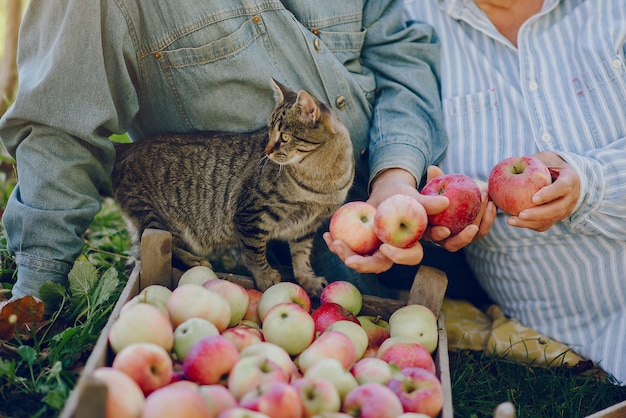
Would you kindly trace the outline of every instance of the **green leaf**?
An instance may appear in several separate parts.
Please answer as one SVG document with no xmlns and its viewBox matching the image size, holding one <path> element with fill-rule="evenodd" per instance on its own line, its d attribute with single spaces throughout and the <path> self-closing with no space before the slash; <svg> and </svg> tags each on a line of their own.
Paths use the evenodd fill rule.
<svg viewBox="0 0 626 418">
<path fill-rule="evenodd" d="M 6 376 L 10 377 L 14 375 L 15 363 L 14 361 L 5 360 L 1 358 L 0 359 L 0 377 Z"/>
<path fill-rule="evenodd" d="M 18 347 L 17 351 L 20 356 L 31 366 L 33 365 L 35 360 L 37 357 L 37 351 L 31 347 L 22 345 L 23 346 Z"/>
<path fill-rule="evenodd" d="M 53 389 L 47 393 L 43 400 L 46 404 L 55 410 L 59 410 L 60 411 L 63 407 L 65 403 L 67 396 L 68 391 L 64 388 L 60 388 L 58 389 Z"/>
<path fill-rule="evenodd" d="M 73 267 L 68 276 L 70 287 L 70 292 L 73 297 L 82 297 L 86 298 L 96 282 L 97 282 L 98 276 L 96 268 L 93 264 L 87 261 L 82 261 L 80 260 L 75 262 Z"/>
<path fill-rule="evenodd" d="M 57 283 L 51 282 L 45 282 L 40 288 L 40 296 L 44 303 L 47 307 L 51 307 L 55 309 L 60 305 L 63 299 L 67 297 L 67 292 L 66 288 L 62 285 Z"/>
<path fill-rule="evenodd" d="M 99 306 L 107 302 L 119 284 L 118 273 L 115 268 L 111 267 L 106 271 L 102 275 L 98 281 L 98 283 L 93 293 L 93 305 L 92 310 L 96 310 Z"/>
</svg>

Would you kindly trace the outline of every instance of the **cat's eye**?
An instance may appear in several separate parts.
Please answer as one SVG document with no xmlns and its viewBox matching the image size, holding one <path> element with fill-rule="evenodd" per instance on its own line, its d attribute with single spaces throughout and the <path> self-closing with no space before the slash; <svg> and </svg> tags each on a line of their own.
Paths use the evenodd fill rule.
<svg viewBox="0 0 626 418">
<path fill-rule="evenodd" d="M 289 142 L 292 138 L 293 137 L 289 134 L 283 133 L 281 135 L 281 140 L 284 144 L 285 143 Z"/>
</svg>

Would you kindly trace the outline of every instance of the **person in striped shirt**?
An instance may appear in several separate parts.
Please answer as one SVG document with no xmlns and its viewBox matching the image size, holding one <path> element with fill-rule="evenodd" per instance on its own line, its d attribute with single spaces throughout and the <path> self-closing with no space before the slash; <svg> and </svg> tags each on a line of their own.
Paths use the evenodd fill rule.
<svg viewBox="0 0 626 418">
<path fill-rule="evenodd" d="M 519 216 L 508 216 L 490 205 L 483 217 L 475 240 L 463 249 L 472 272 L 493 300 L 502 307 L 505 314 L 546 335 L 568 345 L 575 352 L 595 362 L 615 378 L 616 383 L 626 384 L 626 1 L 617 0 L 405 0 L 406 18 L 433 25 L 441 43 L 441 89 L 445 124 L 451 142 L 439 167 L 444 172 L 459 172 L 486 181 L 492 167 L 507 156 L 536 155 L 555 170 L 554 182 L 534 195 L 536 207 L 521 212 Z M 449 250 L 459 250 L 458 246 L 446 239 L 438 244 Z"/>
</svg>

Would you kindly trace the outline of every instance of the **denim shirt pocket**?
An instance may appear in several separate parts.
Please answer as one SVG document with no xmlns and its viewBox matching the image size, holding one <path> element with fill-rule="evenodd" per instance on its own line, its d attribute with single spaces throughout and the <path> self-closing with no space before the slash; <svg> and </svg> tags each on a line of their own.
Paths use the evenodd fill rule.
<svg viewBox="0 0 626 418">
<path fill-rule="evenodd" d="M 187 129 L 203 130 L 207 129 L 227 131 L 239 131 L 256 129 L 267 124 L 267 118 L 274 104 L 272 98 L 270 81 L 272 74 L 268 66 L 255 65 L 262 60 L 272 60 L 266 48 L 249 48 L 252 43 L 266 41 L 262 38 L 267 32 L 262 18 L 258 15 L 233 16 L 223 23 L 223 28 L 217 28 L 217 24 L 208 26 L 175 44 L 176 48 L 158 51 L 158 60 L 161 71 L 177 109 Z M 245 87 L 240 82 L 237 89 L 233 89 L 233 81 L 246 79 Z M 259 90 L 258 85 L 267 85 L 267 90 Z M 200 47 L 193 44 L 200 43 Z"/>
<path fill-rule="evenodd" d="M 626 107 L 626 63 L 623 55 L 615 55 L 603 61 L 572 79 L 572 86 L 576 97 L 582 109 L 585 120 L 589 127 L 595 146 L 601 148 L 620 138 L 626 137 L 626 118 L 617 118 L 612 115 L 616 112 L 623 112 Z"/>
<path fill-rule="evenodd" d="M 456 144 L 448 148 L 443 162 L 446 172 L 462 172 L 478 178 L 485 177 L 485 173 L 479 171 L 484 168 L 483 157 L 489 161 L 496 161 L 501 157 L 504 147 L 502 135 L 502 125 L 497 93 L 495 87 L 490 89 L 462 96 L 451 97 L 443 100 L 444 117 L 450 141 Z M 487 138 L 480 143 L 476 143 L 476 138 Z M 482 156 L 479 158 L 468 158 L 478 153 Z"/>
</svg>

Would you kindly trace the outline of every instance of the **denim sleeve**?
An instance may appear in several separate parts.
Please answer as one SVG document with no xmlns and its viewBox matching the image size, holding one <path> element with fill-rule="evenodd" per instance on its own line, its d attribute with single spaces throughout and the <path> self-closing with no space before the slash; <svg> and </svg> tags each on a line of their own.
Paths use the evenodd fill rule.
<svg viewBox="0 0 626 418">
<path fill-rule="evenodd" d="M 13 291 L 14 297 L 38 293 L 39 286 L 49 280 L 64 284 L 71 265 L 83 248 L 82 235 L 100 208 L 100 188 L 108 178 L 114 159 L 114 152 L 108 135 L 124 132 L 138 107 L 123 49 L 130 47 L 121 28 L 125 24 L 95 0 L 31 0 L 21 27 L 18 60 L 20 84 L 16 101 L 0 122 L 0 137 L 8 151 L 16 159 L 19 182 L 7 205 L 3 220 L 6 229 L 9 249 L 16 257 L 18 264 L 18 279 Z M 116 28 L 119 39 L 106 39 L 109 35 L 101 29 L 105 25 Z M 104 50 L 104 44 L 117 46 L 120 50 Z M 127 109 L 127 114 L 118 113 L 118 109 Z"/>
<path fill-rule="evenodd" d="M 419 183 L 428 165 L 436 163 L 442 156 L 447 145 L 447 139 L 443 123 L 438 78 L 439 46 L 432 28 L 426 24 L 412 23 L 407 26 L 402 15 L 403 2 L 394 0 L 384 1 L 372 0 L 365 3 L 364 24 L 367 30 L 366 43 L 362 53 L 363 64 L 375 73 L 377 92 L 372 123 L 370 130 L 369 159 L 370 167 L 370 182 L 382 171 L 389 168 L 402 168 L 412 173 Z"/>
</svg>

